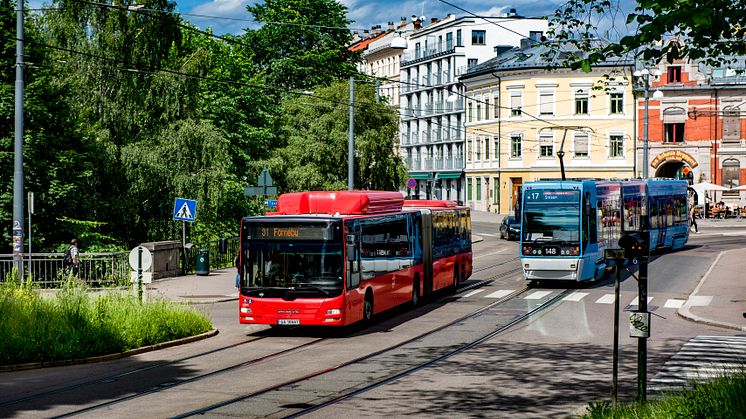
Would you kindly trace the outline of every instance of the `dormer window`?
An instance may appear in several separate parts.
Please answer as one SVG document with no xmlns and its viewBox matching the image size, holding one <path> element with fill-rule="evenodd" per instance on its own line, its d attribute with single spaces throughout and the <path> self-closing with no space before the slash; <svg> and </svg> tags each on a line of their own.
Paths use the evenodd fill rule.
<svg viewBox="0 0 746 419">
<path fill-rule="evenodd" d="M 669 83 L 681 83 L 682 81 L 682 76 L 681 72 L 682 70 L 681 66 L 669 66 L 667 72 L 667 76 L 668 74 L 667 81 Z"/>
</svg>

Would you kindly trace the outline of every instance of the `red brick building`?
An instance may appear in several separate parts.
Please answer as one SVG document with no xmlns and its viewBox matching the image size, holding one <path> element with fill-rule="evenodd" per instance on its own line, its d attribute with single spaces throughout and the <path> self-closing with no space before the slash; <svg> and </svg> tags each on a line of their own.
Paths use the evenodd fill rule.
<svg viewBox="0 0 746 419">
<path fill-rule="evenodd" d="M 656 67 L 663 73 L 659 77 L 650 76 L 648 123 L 648 145 L 649 177 L 689 178 L 693 184 L 705 181 L 731 188 L 746 184 L 746 75 L 727 68 L 710 68 L 684 59 L 670 64 L 665 62 Z M 644 141 L 644 88 L 638 88 L 638 123 L 637 174 L 642 173 Z M 722 200 L 732 206 L 746 204 L 746 191 L 733 190 L 716 193 L 711 199 Z M 663 93 L 663 98 L 653 98 L 653 94 L 657 90 Z"/>
</svg>

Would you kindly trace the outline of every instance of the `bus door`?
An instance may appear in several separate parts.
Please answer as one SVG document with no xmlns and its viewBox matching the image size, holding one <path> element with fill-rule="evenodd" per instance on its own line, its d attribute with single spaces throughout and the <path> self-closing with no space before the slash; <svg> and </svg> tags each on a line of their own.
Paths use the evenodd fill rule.
<svg viewBox="0 0 746 419">
<path fill-rule="evenodd" d="M 345 309 L 350 313 L 356 313 L 353 315 L 348 313 L 348 322 L 356 321 L 362 318 L 364 295 L 360 287 L 361 282 L 360 259 L 360 243 L 359 224 L 357 220 L 347 220 L 345 223 L 345 243 L 346 299 Z"/>
<path fill-rule="evenodd" d="M 666 243 L 666 237 L 667 227 L 669 224 L 668 213 L 669 211 L 670 202 L 664 199 L 658 199 L 658 208 L 659 218 L 658 223 L 659 227 L 657 247 L 664 247 Z"/>
</svg>

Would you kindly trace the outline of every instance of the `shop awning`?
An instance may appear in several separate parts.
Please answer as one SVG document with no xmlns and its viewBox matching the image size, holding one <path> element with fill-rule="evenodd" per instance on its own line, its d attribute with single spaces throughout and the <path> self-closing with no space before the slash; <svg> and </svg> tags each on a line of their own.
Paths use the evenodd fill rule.
<svg viewBox="0 0 746 419">
<path fill-rule="evenodd" d="M 458 171 L 454 172 L 440 172 L 436 174 L 436 178 L 439 179 L 456 179 L 461 177 L 462 176 L 462 172 Z"/>
<path fill-rule="evenodd" d="M 418 180 L 428 180 L 432 178 L 432 177 L 431 173 L 409 173 L 410 178 L 412 178 Z"/>
</svg>

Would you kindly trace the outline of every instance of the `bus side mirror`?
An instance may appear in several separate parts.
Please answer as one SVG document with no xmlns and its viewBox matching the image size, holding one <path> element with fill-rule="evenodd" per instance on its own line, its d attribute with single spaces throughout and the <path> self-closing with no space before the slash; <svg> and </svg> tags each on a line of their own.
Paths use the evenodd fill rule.
<svg viewBox="0 0 746 419">
<path fill-rule="evenodd" d="M 626 234 L 620 238 L 618 243 L 620 247 L 624 250 L 624 257 L 627 259 L 629 263 L 634 265 L 638 264 L 642 256 L 643 250 L 643 245 L 642 241 L 638 238 L 630 234 Z"/>
</svg>

